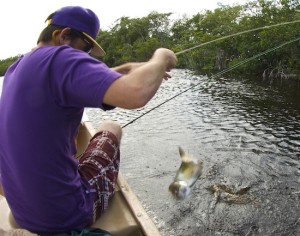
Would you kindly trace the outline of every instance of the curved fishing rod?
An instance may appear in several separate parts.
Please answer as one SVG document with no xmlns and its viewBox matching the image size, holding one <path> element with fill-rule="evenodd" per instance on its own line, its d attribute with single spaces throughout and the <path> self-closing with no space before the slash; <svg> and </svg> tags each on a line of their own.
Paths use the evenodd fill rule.
<svg viewBox="0 0 300 236">
<path fill-rule="evenodd" d="M 224 74 L 246 63 L 259 57 L 268 53 L 276 50 L 284 46 L 300 40 L 300 36 L 299 38 L 294 39 L 279 45 L 275 47 L 269 49 L 265 51 L 255 55 L 240 62 L 220 72 L 219 72 L 209 78 L 214 78 Z M 155 109 L 159 107 L 173 99 L 180 95 L 197 86 L 201 83 L 201 82 L 191 86 L 177 94 L 176 94 L 163 102 L 152 108 L 147 111 L 129 122 L 121 127 L 124 128 L 130 124 L 131 124 L 142 117 L 149 113 Z"/>
<path fill-rule="evenodd" d="M 284 25 L 292 24 L 300 22 L 300 20 L 294 20 L 296 21 L 285 22 L 272 25 L 265 26 L 249 30 L 247 30 L 240 32 L 225 36 L 203 43 L 197 45 L 183 50 L 176 53 L 175 54 L 175 55 L 179 55 L 197 48 L 210 44 L 214 42 L 216 42 L 227 38 L 237 36 L 243 34 L 260 30 L 264 29 L 268 29 L 270 28 L 279 26 Z"/>
</svg>

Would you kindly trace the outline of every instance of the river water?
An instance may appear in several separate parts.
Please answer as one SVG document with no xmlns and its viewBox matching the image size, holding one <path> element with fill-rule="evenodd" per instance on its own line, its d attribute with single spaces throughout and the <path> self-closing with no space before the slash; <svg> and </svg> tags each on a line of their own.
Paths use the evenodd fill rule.
<svg viewBox="0 0 300 236">
<path fill-rule="evenodd" d="M 121 170 L 132 188 L 164 236 L 167 235 L 300 235 L 300 105 L 300 101 L 277 89 L 247 80 L 242 80 L 222 78 L 213 80 L 209 78 L 195 75 L 187 70 L 174 70 L 172 79 L 164 82 L 155 97 L 143 109 L 128 111 L 121 109 L 105 112 L 95 109 L 87 109 L 87 113 L 95 127 L 104 119 L 111 118 L 120 122 L 125 127 L 121 149 Z M 168 187 L 180 165 L 178 146 L 204 162 L 203 174 L 193 187 L 190 197 L 182 201 L 175 201 L 168 192 Z M 225 186 L 236 192 L 246 188 L 250 190 L 244 195 L 253 201 L 240 204 L 222 199 L 227 193 L 221 191 L 219 195 L 212 194 L 207 188 L 214 185 Z M 191 86 L 194 87 L 155 109 L 153 108 Z M 131 123 L 129 122 L 152 109 L 152 111 Z"/>
<path fill-rule="evenodd" d="M 120 109 L 105 112 L 98 109 L 86 109 L 88 115 L 95 128 L 104 119 L 110 118 L 118 121 L 124 126 L 121 150 L 121 171 L 149 214 L 164 236 L 177 235 L 292 235 L 300 235 L 300 100 L 296 97 L 268 86 L 245 79 L 241 80 L 225 78 L 212 79 L 194 74 L 190 71 L 177 69 L 172 71 L 173 78 L 164 82 L 156 95 L 144 108 L 131 111 Z M 175 201 L 167 190 L 181 163 L 178 151 L 179 145 L 187 152 L 204 162 L 203 174 L 193 187 L 191 194 L 187 200 Z M 214 195 L 207 188 L 217 186 L 225 186 L 236 194 L 239 190 L 248 189 L 244 196 L 253 200 L 244 202 L 228 202 L 224 197 L 228 192 L 221 191 Z M 163 102 L 190 87 L 194 87 L 160 106 Z M 131 123 L 130 122 L 152 109 L 152 111 Z"/>
</svg>

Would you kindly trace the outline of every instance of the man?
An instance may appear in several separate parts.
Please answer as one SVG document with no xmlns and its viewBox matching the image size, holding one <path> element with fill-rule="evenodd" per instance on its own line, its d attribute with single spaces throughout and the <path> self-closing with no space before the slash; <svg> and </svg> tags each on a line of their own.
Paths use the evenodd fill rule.
<svg viewBox="0 0 300 236">
<path fill-rule="evenodd" d="M 83 113 L 84 107 L 97 107 L 105 110 L 117 107 L 131 109 L 142 107 L 155 95 L 163 79 L 171 76 L 166 72 L 175 67 L 177 60 L 173 52 L 165 48 L 157 49 L 149 61 L 142 63 L 129 63 L 110 69 L 103 63 L 88 55 L 88 53 L 100 56 L 105 53 L 95 40 L 100 26 L 98 18 L 91 10 L 75 6 L 61 8 L 47 18 L 49 24 L 40 34 L 37 47 L 23 56 L 9 68 L 5 75 L 0 104 L 0 179 L 6 198 L 16 222 L 22 227 L 39 234 L 52 234 L 80 230 L 89 225 L 107 208 L 108 201 L 113 194 L 119 169 L 119 147 L 122 133 L 120 125 L 112 121 L 103 122 L 86 151 L 78 161 L 74 158 L 76 147 L 74 142 Z"/>
</svg>

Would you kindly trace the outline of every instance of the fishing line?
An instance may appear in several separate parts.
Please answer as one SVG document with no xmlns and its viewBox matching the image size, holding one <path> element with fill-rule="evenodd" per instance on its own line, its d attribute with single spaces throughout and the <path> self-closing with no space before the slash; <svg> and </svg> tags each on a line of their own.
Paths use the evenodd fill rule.
<svg viewBox="0 0 300 236">
<path fill-rule="evenodd" d="M 300 40 L 300 36 L 299 38 L 294 39 L 269 49 L 265 51 L 255 55 L 240 62 L 210 77 L 210 79 L 217 77 L 224 74 L 244 64 L 261 56 L 268 54 L 268 53 L 276 50 L 287 45 Z M 131 124 L 142 117 L 149 113 L 155 109 L 159 107 L 173 99 L 177 97 L 202 83 L 200 82 L 196 84 L 191 86 L 184 90 L 179 93 L 176 94 L 163 102 L 152 108 L 147 111 L 129 122 L 126 124 L 121 127 L 124 128 L 130 124 Z"/>
<path fill-rule="evenodd" d="M 236 64 L 210 77 L 211 79 L 219 76 L 225 73 L 238 67 L 239 66 L 248 62 L 259 57 L 268 53 L 276 50 L 284 46 L 289 44 L 300 40 L 300 36 L 299 38 L 294 39 L 284 43 L 272 48 L 260 53 L 253 56 L 244 60 L 243 61 Z"/>
<path fill-rule="evenodd" d="M 268 29 L 270 28 L 279 26 L 284 25 L 292 24 L 300 22 L 300 20 L 294 20 L 296 21 L 285 22 L 272 25 L 265 26 L 249 30 L 247 30 L 240 32 L 225 36 L 203 43 L 197 45 L 183 50 L 176 53 L 175 54 L 175 55 L 179 55 L 192 50 L 218 41 L 231 37 L 243 34 L 260 30 L 264 29 Z"/>
<path fill-rule="evenodd" d="M 268 29 L 274 27 L 285 25 L 292 24 L 300 22 L 300 20 L 296 20 L 294 21 L 286 22 L 270 25 L 257 28 L 253 29 L 247 30 L 229 35 L 203 43 L 197 45 L 181 51 L 175 53 L 175 55 L 179 55 L 192 50 L 212 43 L 231 37 L 237 36 L 243 34 L 260 30 L 264 29 Z M 248 58 L 214 75 L 210 77 L 211 79 L 221 75 L 234 69 L 241 65 L 246 63 L 258 57 L 284 46 L 288 44 L 296 41 L 300 39 L 299 37 L 298 39 L 292 40 L 282 44 L 276 47 L 269 49 L 250 58 Z M 198 83 L 184 90 L 168 99 L 156 106 L 150 109 L 144 113 L 134 119 L 123 126 L 121 127 L 124 128 L 134 122 L 140 118 L 166 103 L 178 96 L 199 85 L 201 83 Z"/>
</svg>

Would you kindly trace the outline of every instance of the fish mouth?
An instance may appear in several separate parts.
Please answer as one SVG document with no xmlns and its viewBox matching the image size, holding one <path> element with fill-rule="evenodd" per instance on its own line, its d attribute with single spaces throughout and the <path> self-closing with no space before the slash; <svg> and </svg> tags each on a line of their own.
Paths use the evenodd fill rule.
<svg viewBox="0 0 300 236">
<path fill-rule="evenodd" d="M 187 198 L 187 197 L 190 193 L 190 188 L 186 182 L 184 181 L 176 181 L 172 183 L 171 183 L 169 187 L 169 190 L 173 197 L 174 198 L 177 200 L 183 200 Z"/>
</svg>

